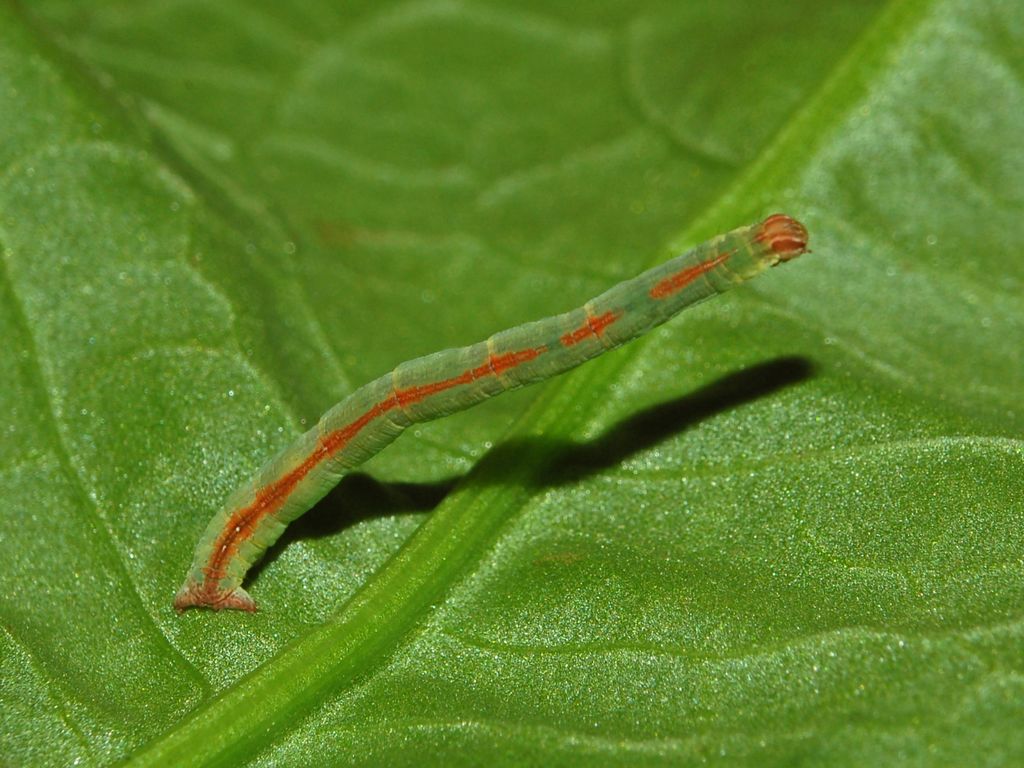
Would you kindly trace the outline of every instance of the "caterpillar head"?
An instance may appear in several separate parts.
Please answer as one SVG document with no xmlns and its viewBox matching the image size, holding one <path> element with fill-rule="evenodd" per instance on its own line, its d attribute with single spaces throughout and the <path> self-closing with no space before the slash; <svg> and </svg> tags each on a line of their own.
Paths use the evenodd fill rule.
<svg viewBox="0 0 1024 768">
<path fill-rule="evenodd" d="M 778 258 L 779 263 L 788 261 L 807 252 L 808 232 L 802 223 L 784 214 L 774 214 L 765 219 L 760 225 L 755 239 L 765 244 Z"/>
</svg>

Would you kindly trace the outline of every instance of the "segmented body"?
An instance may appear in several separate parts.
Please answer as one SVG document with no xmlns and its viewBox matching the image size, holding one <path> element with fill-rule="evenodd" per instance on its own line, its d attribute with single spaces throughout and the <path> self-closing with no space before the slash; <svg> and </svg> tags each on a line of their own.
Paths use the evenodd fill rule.
<svg viewBox="0 0 1024 768">
<path fill-rule="evenodd" d="M 326 412 L 316 426 L 267 463 L 251 481 L 234 492 L 209 524 L 197 547 L 186 581 L 174 600 L 175 608 L 201 607 L 255 610 L 255 603 L 240 585 L 249 568 L 288 526 L 336 485 L 342 476 L 387 446 L 409 425 L 434 419 L 469 407 L 499 393 L 552 377 L 639 336 L 697 302 L 724 291 L 806 251 L 807 231 L 798 221 L 778 213 L 759 223 L 721 235 L 682 255 L 614 287 L 576 310 L 497 333 L 483 342 L 467 347 L 446 350 L 401 364 L 394 371 L 368 383 Z"/>
</svg>

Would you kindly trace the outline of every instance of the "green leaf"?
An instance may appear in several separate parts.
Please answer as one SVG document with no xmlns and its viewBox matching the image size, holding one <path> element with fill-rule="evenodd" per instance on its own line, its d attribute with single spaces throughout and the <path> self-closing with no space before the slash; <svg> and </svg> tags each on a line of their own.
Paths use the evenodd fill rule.
<svg viewBox="0 0 1024 768">
<path fill-rule="evenodd" d="M 6 493 L 0 524 L 0 756 L 14 764 L 240 765 L 611 764 L 1015 765 L 1024 761 L 1024 409 L 1024 262 L 1024 8 L 1015 0 L 796 3 L 550 2 L 42 2 L 0 2 L 0 335 L 0 473 Z M 174 613 L 170 606 L 199 534 L 226 494 L 337 399 L 401 361 L 570 308 L 685 246 L 778 209 L 807 222 L 815 252 L 564 377 L 413 430 L 294 525 L 250 581 L 259 614 Z"/>
</svg>

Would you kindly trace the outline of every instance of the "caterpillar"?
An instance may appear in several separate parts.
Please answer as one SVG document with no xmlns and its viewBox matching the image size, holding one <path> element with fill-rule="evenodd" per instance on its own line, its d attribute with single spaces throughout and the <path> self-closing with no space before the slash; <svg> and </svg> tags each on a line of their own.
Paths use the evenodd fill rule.
<svg viewBox="0 0 1024 768">
<path fill-rule="evenodd" d="M 241 585 L 248 570 L 279 537 L 289 523 L 311 508 L 347 473 L 387 446 L 412 424 L 432 420 L 472 406 L 492 396 L 555 376 L 649 331 L 691 305 L 732 288 L 771 267 L 807 252 L 808 235 L 805 226 L 785 214 L 775 214 L 756 224 L 735 229 L 616 286 L 575 310 L 494 334 L 485 341 L 466 347 L 450 349 L 402 363 L 393 371 L 357 389 L 325 413 L 316 425 L 267 462 L 252 479 L 236 490 L 209 523 L 197 545 L 189 572 L 172 605 L 180 612 L 191 607 L 256 611 L 256 604 Z"/>
</svg>

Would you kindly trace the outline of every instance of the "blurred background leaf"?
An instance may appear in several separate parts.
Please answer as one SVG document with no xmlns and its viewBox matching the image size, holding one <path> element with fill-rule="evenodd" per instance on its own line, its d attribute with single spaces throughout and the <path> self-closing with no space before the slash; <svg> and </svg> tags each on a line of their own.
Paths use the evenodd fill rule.
<svg viewBox="0 0 1024 768">
<path fill-rule="evenodd" d="M 587 764 L 716 763 L 852 765 L 1019 764 L 1024 758 L 1023 387 L 1024 9 L 1016 0 L 754 4 L 749 2 L 350 2 L 41 2 L 0 4 L 0 375 L 3 563 L 0 567 L 0 754 L 11 764 L 104 764 L 150 746 L 149 762 L 188 742 L 192 763 L 248 759 L 257 764 Z M 413 430 L 294 526 L 251 582 L 260 614 L 174 614 L 169 605 L 202 528 L 229 490 L 351 389 L 407 359 L 567 309 L 685 246 L 778 209 L 807 221 L 815 253 L 567 376 Z M 330 657 L 325 678 L 311 684 L 290 672 Z M 429 540 L 452 542 L 438 572 L 423 553 Z"/>
</svg>

